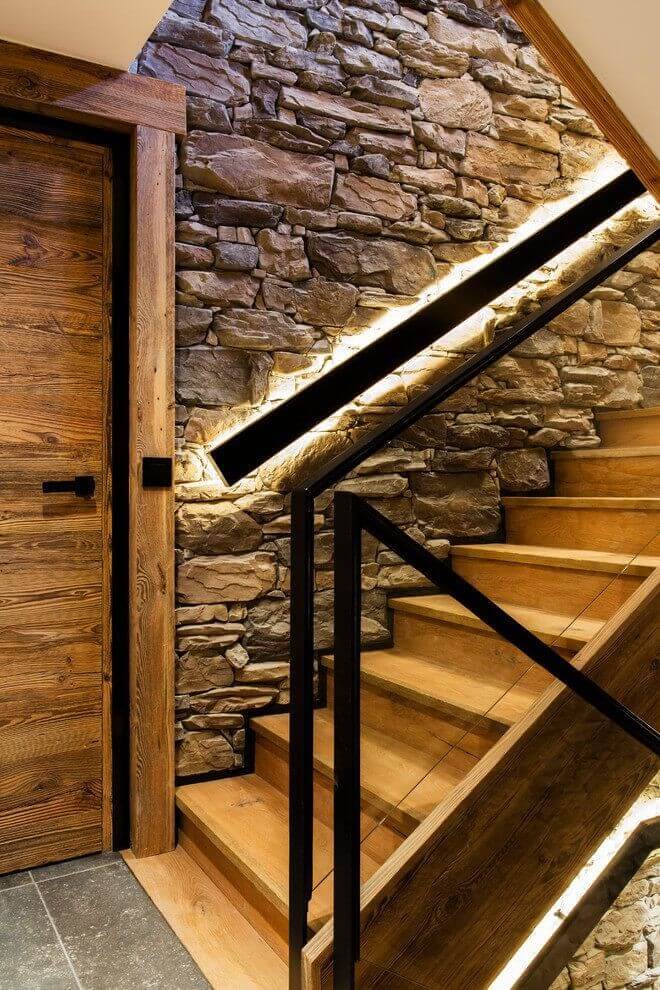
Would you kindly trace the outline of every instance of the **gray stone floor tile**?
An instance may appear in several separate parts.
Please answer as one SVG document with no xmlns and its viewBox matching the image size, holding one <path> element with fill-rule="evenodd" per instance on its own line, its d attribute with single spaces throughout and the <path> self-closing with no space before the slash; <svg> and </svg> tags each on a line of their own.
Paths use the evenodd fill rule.
<svg viewBox="0 0 660 990">
<path fill-rule="evenodd" d="M 125 864 L 121 862 L 113 869 L 87 870 L 42 883 L 39 888 L 70 958 L 81 985 L 88 990 L 208 990 L 209 985 L 190 956 L 178 940 Z"/>
<path fill-rule="evenodd" d="M 93 854 L 56 863 L 33 869 L 29 872 L 37 883 L 66 875 L 77 873 L 123 862 L 119 853 L 110 851 Z"/>
<path fill-rule="evenodd" d="M 4 890 L 0 892 L 0 990 L 77 990 L 78 986 L 34 883 Z"/>
<path fill-rule="evenodd" d="M 29 871 L 25 870 L 2 875 L 0 875 L 0 891 L 7 889 L 32 883 Z"/>
</svg>

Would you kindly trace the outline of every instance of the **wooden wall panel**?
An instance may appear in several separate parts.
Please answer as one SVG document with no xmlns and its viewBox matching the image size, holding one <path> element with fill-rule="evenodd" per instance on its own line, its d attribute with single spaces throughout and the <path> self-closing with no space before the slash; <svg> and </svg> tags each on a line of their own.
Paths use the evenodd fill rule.
<svg viewBox="0 0 660 990">
<path fill-rule="evenodd" d="M 143 456 L 173 457 L 174 419 L 174 135 L 148 127 L 137 127 L 133 139 L 132 160 L 131 257 L 129 372 L 130 413 L 129 516 L 129 597 L 130 603 L 129 626 L 131 665 L 131 757 L 132 849 L 137 857 L 164 852 L 174 847 L 174 506 L 172 489 L 143 489 L 141 482 L 141 460 Z"/>
</svg>

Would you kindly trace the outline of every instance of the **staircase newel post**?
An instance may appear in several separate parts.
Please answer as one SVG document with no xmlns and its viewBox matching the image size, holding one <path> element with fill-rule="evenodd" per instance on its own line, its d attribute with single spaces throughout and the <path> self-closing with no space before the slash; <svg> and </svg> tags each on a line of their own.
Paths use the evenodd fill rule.
<svg viewBox="0 0 660 990">
<path fill-rule="evenodd" d="M 307 488 L 293 490 L 291 509 L 291 584 L 290 627 L 291 667 L 290 676 L 291 698 L 289 779 L 289 990 L 300 990 L 302 977 L 301 954 L 308 937 L 307 916 L 313 881 L 313 761 L 314 645 L 314 497 Z"/>
<path fill-rule="evenodd" d="M 353 990 L 355 983 L 355 962 L 359 959 L 360 947 L 360 665 L 361 615 L 361 527 L 359 498 L 347 492 L 336 492 L 334 498 L 334 758 L 334 985 L 337 990 Z"/>
</svg>

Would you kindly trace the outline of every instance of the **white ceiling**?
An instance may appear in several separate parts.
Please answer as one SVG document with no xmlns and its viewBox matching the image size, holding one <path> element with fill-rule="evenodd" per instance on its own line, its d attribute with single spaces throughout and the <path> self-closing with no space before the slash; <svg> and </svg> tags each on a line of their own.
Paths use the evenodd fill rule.
<svg viewBox="0 0 660 990">
<path fill-rule="evenodd" d="M 0 38 L 32 47 L 54 52 L 119 69 L 127 69 L 169 5 L 168 0 L 0 0 Z"/>
<path fill-rule="evenodd" d="M 548 13 L 610 94 L 623 113 L 660 159 L 660 113 L 657 108 L 660 97 L 660 0 L 556 0 L 542 0 Z"/>
</svg>

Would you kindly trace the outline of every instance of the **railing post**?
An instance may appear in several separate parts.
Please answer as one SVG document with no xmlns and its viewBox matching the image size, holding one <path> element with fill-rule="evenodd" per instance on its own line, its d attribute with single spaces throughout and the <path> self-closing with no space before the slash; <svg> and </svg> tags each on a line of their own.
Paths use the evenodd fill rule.
<svg viewBox="0 0 660 990">
<path fill-rule="evenodd" d="M 314 651 L 314 498 L 306 488 L 292 492 L 291 517 L 291 586 L 290 625 L 291 667 L 290 678 L 291 692 L 289 770 L 289 990 L 298 990 L 301 986 L 301 952 L 307 940 L 307 915 L 313 880 L 313 717 Z"/>
<path fill-rule="evenodd" d="M 360 952 L 360 653 L 361 613 L 361 524 L 358 498 L 348 492 L 336 492 L 334 498 L 334 772 L 335 777 L 334 800 L 334 987 L 338 990 L 353 990 L 355 983 L 355 964 Z"/>
</svg>

